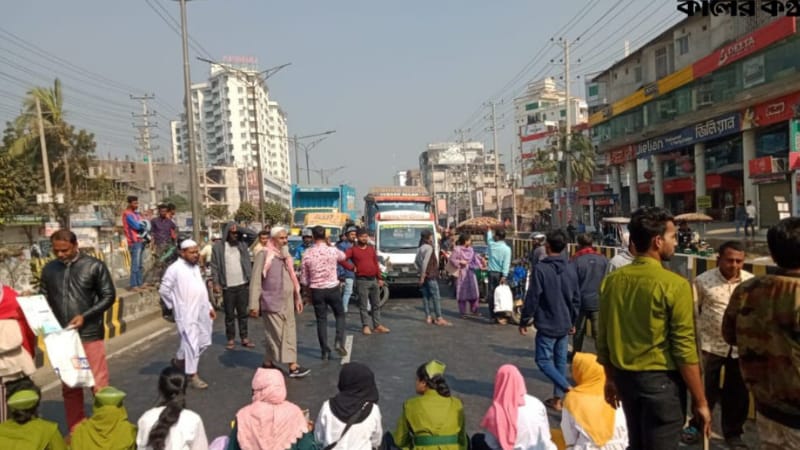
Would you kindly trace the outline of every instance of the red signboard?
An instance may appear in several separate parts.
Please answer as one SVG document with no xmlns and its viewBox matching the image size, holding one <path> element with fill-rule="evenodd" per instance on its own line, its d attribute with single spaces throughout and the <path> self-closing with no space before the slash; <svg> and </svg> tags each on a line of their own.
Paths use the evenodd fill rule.
<svg viewBox="0 0 800 450">
<path fill-rule="evenodd" d="M 750 177 L 762 175 L 767 175 L 773 173 L 773 157 L 763 157 L 759 158 L 753 159 L 748 162 L 749 166 L 750 173 Z"/>
<path fill-rule="evenodd" d="M 643 183 L 638 183 L 637 186 L 637 191 L 640 193 L 645 193 L 643 194 L 651 193 L 651 185 L 648 181 Z"/>
<path fill-rule="evenodd" d="M 693 64 L 693 74 L 695 79 L 708 74 L 719 68 L 740 60 L 796 32 L 796 23 L 794 17 L 783 17 L 744 36 L 739 39 L 716 50 L 709 55 L 699 60 Z"/>
<path fill-rule="evenodd" d="M 664 180 L 663 189 L 664 194 L 673 194 L 691 192 L 695 190 L 694 184 L 694 180 L 691 178 L 680 178 L 676 179 Z"/>
<path fill-rule="evenodd" d="M 790 152 L 789 155 L 789 170 L 800 170 L 800 152 Z M 800 183 L 800 178 L 798 178 L 798 183 Z"/>
<path fill-rule="evenodd" d="M 758 127 L 765 126 L 785 121 L 791 120 L 794 116 L 796 110 L 800 110 L 800 92 L 791 94 L 768 101 L 758 105 L 753 108 L 753 126 Z"/>
<path fill-rule="evenodd" d="M 611 150 L 609 153 L 609 160 L 610 164 L 615 165 L 620 165 L 624 163 L 635 159 L 635 153 L 632 145 L 627 146 Z"/>
</svg>

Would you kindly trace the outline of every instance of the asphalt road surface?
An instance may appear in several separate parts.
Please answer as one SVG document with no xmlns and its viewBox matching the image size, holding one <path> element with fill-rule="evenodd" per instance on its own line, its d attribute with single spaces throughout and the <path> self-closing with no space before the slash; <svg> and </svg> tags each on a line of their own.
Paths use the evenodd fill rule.
<svg viewBox="0 0 800 450">
<path fill-rule="evenodd" d="M 352 337 L 351 360 L 367 364 L 375 373 L 379 391 L 384 430 L 394 430 L 405 399 L 414 395 L 415 371 L 420 364 L 435 358 L 447 364 L 446 376 L 452 392 L 464 402 L 468 434 L 480 431 L 479 423 L 491 402 L 494 376 L 498 367 L 507 363 L 516 364 L 526 379 L 528 392 L 542 400 L 552 397 L 552 385 L 536 367 L 533 357 L 533 336 L 521 337 L 516 326 L 493 325 L 484 319 L 460 319 L 457 304 L 446 287 L 442 287 L 444 316 L 454 324 L 451 328 L 425 324 L 421 301 L 415 289 L 394 291 L 383 312 L 383 321 L 391 330 L 391 334 L 363 336 L 357 307 L 353 304 L 347 317 L 347 335 Z M 229 433 L 231 421 L 239 408 L 250 402 L 250 383 L 254 372 L 263 360 L 263 327 L 260 319 L 249 319 L 250 338 L 258 345 L 254 350 L 237 346 L 236 350 L 226 350 L 222 314 L 214 323 L 213 345 L 203 354 L 200 365 L 200 376 L 210 384 L 205 391 L 189 390 L 187 406 L 202 416 L 210 440 Z M 174 355 L 178 342 L 175 332 L 171 331 L 133 348 L 109 361 L 111 384 L 127 392 L 126 405 L 132 422 L 157 402 L 157 376 Z M 335 394 L 341 360 L 321 361 L 313 313 L 309 307 L 298 319 L 299 363 L 311 369 L 310 375 L 302 379 L 287 379 L 289 400 L 310 411 L 313 420 L 324 401 Z M 60 422 L 63 433 L 66 429 L 60 389 L 56 388 L 45 393 L 41 411 L 43 417 Z M 560 415 L 550 411 L 551 427 L 558 427 Z M 332 346 L 334 336 L 333 319 L 329 315 L 329 340 Z M 712 448 L 726 448 L 717 439 Z M 592 340 L 587 338 L 587 350 L 593 350 Z M 484 304 L 481 309 L 485 317 L 487 312 Z M 752 441 L 752 431 L 747 438 Z"/>
</svg>

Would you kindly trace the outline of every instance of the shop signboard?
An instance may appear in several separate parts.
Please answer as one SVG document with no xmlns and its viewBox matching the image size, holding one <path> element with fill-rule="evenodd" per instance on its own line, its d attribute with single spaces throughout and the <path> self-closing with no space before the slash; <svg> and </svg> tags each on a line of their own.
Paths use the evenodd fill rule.
<svg viewBox="0 0 800 450">
<path fill-rule="evenodd" d="M 612 165 L 621 165 L 628 161 L 635 160 L 635 153 L 632 145 L 628 145 L 623 147 L 611 150 L 609 153 L 609 163 Z"/>
<path fill-rule="evenodd" d="M 740 114 L 735 112 L 698 123 L 696 125 L 671 132 L 667 134 L 652 138 L 640 143 L 636 147 L 636 156 L 641 159 L 646 158 L 652 155 L 673 151 L 692 144 L 722 137 L 739 132 L 741 128 Z"/>
<path fill-rule="evenodd" d="M 697 198 L 696 204 L 698 208 L 711 208 L 712 204 L 712 200 L 710 196 L 706 195 L 705 196 L 701 196 Z"/>
<path fill-rule="evenodd" d="M 747 111 L 744 113 L 750 117 L 751 127 L 762 127 L 790 120 L 800 113 L 800 92 L 796 92 L 791 94 L 770 100 L 766 102 L 759 104 L 752 108 L 752 111 Z M 792 139 L 792 134 L 790 131 L 790 139 Z"/>
<path fill-rule="evenodd" d="M 789 122 L 789 136 L 790 142 L 789 165 L 790 169 L 788 170 L 796 171 L 800 170 L 800 120 L 794 119 Z"/>
<path fill-rule="evenodd" d="M 694 78 L 697 79 L 710 73 L 722 67 L 726 66 L 764 49 L 770 45 L 795 33 L 796 29 L 795 17 L 782 17 L 744 36 L 739 39 L 716 50 L 709 55 L 697 61 L 693 65 Z"/>
<path fill-rule="evenodd" d="M 755 176 L 766 175 L 773 173 L 774 162 L 772 157 L 767 156 L 767 157 L 756 158 L 748 161 L 749 169 L 751 178 Z"/>
</svg>

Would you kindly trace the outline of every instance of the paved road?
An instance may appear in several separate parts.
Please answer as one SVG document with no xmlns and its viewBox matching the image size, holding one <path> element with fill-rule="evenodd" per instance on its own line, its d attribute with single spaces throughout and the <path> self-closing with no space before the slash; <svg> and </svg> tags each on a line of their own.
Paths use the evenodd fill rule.
<svg viewBox="0 0 800 450">
<path fill-rule="evenodd" d="M 403 401 L 414 394 L 414 374 L 417 367 L 427 360 L 435 358 L 447 363 L 447 378 L 452 390 L 465 404 L 467 429 L 470 434 L 479 430 L 479 422 L 491 402 L 494 373 L 501 364 L 510 363 L 517 365 L 526 379 L 529 393 L 543 400 L 552 395 L 552 386 L 535 366 L 533 359 L 533 337 L 521 337 L 514 326 L 496 326 L 484 321 L 459 319 L 456 301 L 443 288 L 445 314 L 454 327 L 438 327 L 425 324 L 421 303 L 415 291 L 395 292 L 384 311 L 384 322 L 393 330 L 389 335 L 361 336 L 358 312 L 354 308 L 349 312 L 347 332 L 353 339 L 352 360 L 366 363 L 374 370 L 381 397 L 380 404 L 385 429 L 394 429 Z M 233 351 L 225 350 L 224 328 L 221 316 L 215 323 L 214 345 L 203 355 L 199 372 L 210 385 L 209 390 L 188 392 L 188 407 L 202 416 L 210 438 L 228 433 L 230 422 L 239 408 L 249 402 L 251 380 L 254 370 L 262 363 L 261 322 L 254 319 L 250 320 L 251 335 L 259 345 L 256 349 L 248 350 L 240 347 Z M 111 384 L 128 392 L 127 406 L 133 422 L 157 400 L 156 380 L 160 371 L 167 365 L 177 346 L 177 335 L 170 331 L 113 359 L 110 363 Z M 299 362 L 313 371 L 304 379 L 287 381 L 290 400 L 310 411 L 315 416 L 323 401 L 335 393 L 341 361 L 320 361 L 312 311 L 308 310 L 298 319 Z M 63 431 L 65 427 L 59 388 L 46 393 L 42 410 L 44 417 L 60 421 Z M 551 414 L 551 425 L 558 426 L 559 415 Z M 331 342 L 333 338 L 332 319 L 329 325 Z"/>
</svg>

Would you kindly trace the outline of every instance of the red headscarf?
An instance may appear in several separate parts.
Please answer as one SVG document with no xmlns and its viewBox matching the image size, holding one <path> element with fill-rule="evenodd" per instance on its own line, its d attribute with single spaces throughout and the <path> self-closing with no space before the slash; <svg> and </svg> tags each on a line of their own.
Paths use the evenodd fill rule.
<svg viewBox="0 0 800 450">
<path fill-rule="evenodd" d="M 0 291 L 0 320 L 14 319 L 18 322 L 22 336 L 23 347 L 33 358 L 35 355 L 36 337 L 27 322 L 17 300 L 17 292 L 10 287 L 5 285 L 0 285 L 2 288 Z"/>
<path fill-rule="evenodd" d="M 492 404 L 481 422 L 482 427 L 496 437 L 503 450 L 513 450 L 517 437 L 518 429 L 517 425 L 519 407 L 525 404 L 525 397 L 527 393 L 524 380 L 520 372 L 514 365 L 507 364 L 500 367 L 495 378 L 494 394 Z"/>
</svg>

